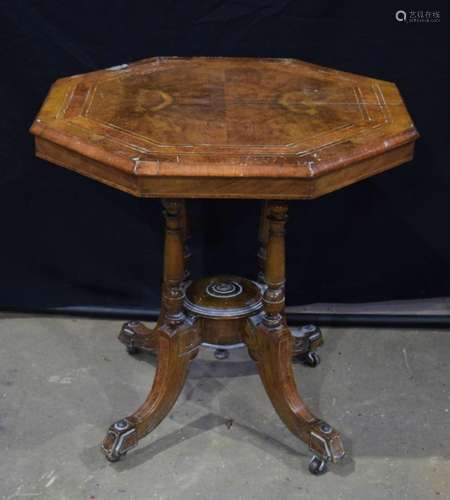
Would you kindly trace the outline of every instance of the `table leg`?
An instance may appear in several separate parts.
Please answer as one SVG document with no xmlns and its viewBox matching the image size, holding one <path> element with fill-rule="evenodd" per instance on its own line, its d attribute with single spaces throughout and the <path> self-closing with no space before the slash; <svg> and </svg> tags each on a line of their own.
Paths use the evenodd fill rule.
<svg viewBox="0 0 450 500">
<path fill-rule="evenodd" d="M 244 338 L 252 358 L 256 362 L 262 382 L 271 401 L 279 416 L 288 428 L 298 437 L 303 440 L 318 457 L 313 457 L 310 467 L 311 472 L 320 473 L 325 471 L 327 461 L 335 461 L 343 457 L 344 451 L 339 433 L 328 424 L 314 416 L 300 397 L 295 381 L 292 365 L 293 343 L 293 336 L 285 321 L 283 313 L 285 300 L 284 288 L 285 276 L 285 254 L 284 229 L 287 217 L 287 205 L 280 202 L 269 202 L 268 209 L 269 230 L 266 253 L 264 280 L 267 287 L 263 297 L 263 314 L 260 320 L 253 318 L 248 321 Z"/>
<path fill-rule="evenodd" d="M 133 354 L 137 353 L 140 349 L 152 352 L 156 352 L 158 347 L 157 336 L 157 328 L 161 323 L 164 316 L 163 308 L 161 308 L 160 316 L 154 329 L 149 328 L 139 321 L 128 321 L 123 325 L 119 334 L 119 341 L 125 345 L 128 353 Z M 184 279 L 183 286 L 187 286 L 190 278 L 189 265 L 191 254 L 189 244 L 190 234 L 189 230 L 187 213 L 185 200 L 179 200 L 180 212 L 180 231 L 183 243 L 184 261 Z"/>
<path fill-rule="evenodd" d="M 291 327 L 291 331 L 294 337 L 293 356 L 298 360 L 307 366 L 314 367 L 320 363 L 320 358 L 315 350 L 323 344 L 323 338 L 320 328 L 315 325 L 309 324 L 298 327 Z M 264 275 L 265 264 L 267 253 L 267 247 L 269 236 L 269 222 L 268 218 L 269 210 L 269 201 L 263 201 L 260 214 L 258 238 L 259 245 L 258 246 L 257 260 L 258 268 L 257 280 L 262 286 L 266 286 Z"/>
<path fill-rule="evenodd" d="M 175 200 L 164 200 L 166 225 L 163 286 L 162 291 L 162 312 L 155 329 L 151 331 L 152 347 L 158 350 L 157 369 L 151 390 L 143 405 L 131 415 L 112 424 L 104 440 L 102 449 L 109 460 L 116 461 L 137 444 L 139 440 L 154 429 L 163 419 L 173 406 L 185 382 L 190 362 L 197 354 L 201 342 L 199 332 L 194 320 L 186 317 L 183 311 L 184 287 L 184 253 L 182 219 L 182 202 Z"/>
</svg>

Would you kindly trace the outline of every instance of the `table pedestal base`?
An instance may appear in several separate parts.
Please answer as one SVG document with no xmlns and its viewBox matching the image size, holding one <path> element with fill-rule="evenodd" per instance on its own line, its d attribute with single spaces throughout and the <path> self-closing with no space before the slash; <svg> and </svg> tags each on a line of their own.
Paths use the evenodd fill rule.
<svg viewBox="0 0 450 500">
<path fill-rule="evenodd" d="M 298 361 L 307 366 L 314 367 L 320 363 L 320 356 L 316 351 L 323 343 L 323 337 L 320 328 L 315 325 L 307 325 L 300 327 L 289 327 L 293 337 L 293 342 L 292 353 L 294 360 Z M 155 329 L 149 328 L 139 321 L 127 321 L 122 327 L 118 337 L 119 341 L 124 344 L 128 353 L 132 355 L 142 351 L 148 351 L 156 354 L 157 348 L 157 336 Z M 201 346 L 216 350 L 216 359 L 222 360 L 228 359 L 230 351 L 237 349 L 246 347 L 245 342 L 227 343 L 223 344 L 202 340 Z M 225 351 L 225 355 L 217 354 L 217 352 Z"/>
<path fill-rule="evenodd" d="M 302 400 L 298 392 L 292 367 L 293 356 L 310 366 L 316 366 L 320 359 L 314 350 L 323 343 L 320 330 L 310 325 L 299 328 L 288 328 L 284 312 L 284 229 L 286 207 L 278 202 L 265 208 L 268 224 L 263 251 L 257 255 L 264 266 L 264 281 L 258 284 L 249 280 L 233 276 L 219 276 L 197 280 L 187 285 L 184 268 L 189 254 L 186 250 L 186 234 L 183 207 L 179 201 L 166 202 L 166 235 L 163 298 L 160 316 L 154 328 L 150 329 L 139 322 L 126 322 L 118 337 L 130 354 L 140 349 L 157 353 L 157 366 L 152 388 L 144 404 L 133 414 L 114 423 L 109 429 L 103 444 L 103 451 L 109 460 L 116 461 L 137 445 L 139 440 L 154 429 L 170 411 L 183 387 L 191 360 L 196 356 L 201 345 L 216 348 L 216 356 L 223 360 L 230 349 L 246 346 L 251 358 L 255 361 L 263 385 L 277 413 L 292 433 L 305 442 L 314 453 L 308 469 L 314 474 L 325 473 L 329 461 L 335 462 L 344 456 L 344 450 L 339 433 L 327 423 L 313 415 Z"/>
</svg>

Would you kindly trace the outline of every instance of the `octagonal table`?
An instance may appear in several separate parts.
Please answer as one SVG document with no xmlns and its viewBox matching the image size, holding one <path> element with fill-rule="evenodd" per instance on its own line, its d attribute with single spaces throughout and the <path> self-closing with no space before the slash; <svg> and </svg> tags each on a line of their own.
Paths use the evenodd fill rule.
<svg viewBox="0 0 450 500">
<path fill-rule="evenodd" d="M 328 461 L 337 461 L 345 455 L 340 435 L 331 425 L 313 415 L 299 395 L 292 370 L 293 355 L 313 367 L 320 360 L 314 350 L 323 340 L 317 327 L 289 328 L 285 315 L 285 264 L 284 231 L 287 215 L 287 200 L 313 199 L 411 160 L 418 135 L 395 84 L 288 59 L 216 58 L 153 58 L 55 81 L 31 129 L 39 157 L 136 196 L 163 198 L 166 225 L 161 314 L 153 330 L 138 322 L 127 322 L 118 336 L 131 354 L 140 348 L 157 353 L 157 372 L 147 399 L 137 411 L 110 426 L 102 447 L 108 460 L 119 460 L 162 421 L 174 404 L 186 380 L 189 364 L 203 345 L 215 348 L 217 358 L 226 358 L 229 349 L 246 346 L 255 363 L 272 404 L 285 425 L 314 452 L 309 468 L 314 475 L 324 472 Z M 228 275 L 191 280 L 187 269 L 189 254 L 185 198 L 242 198 L 263 200 L 259 231 L 258 276 L 256 281 Z"/>
</svg>

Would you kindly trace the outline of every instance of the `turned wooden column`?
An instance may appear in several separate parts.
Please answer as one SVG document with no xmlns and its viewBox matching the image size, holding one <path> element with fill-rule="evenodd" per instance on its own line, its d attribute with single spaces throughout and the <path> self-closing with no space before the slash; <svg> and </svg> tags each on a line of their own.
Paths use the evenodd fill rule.
<svg viewBox="0 0 450 500">
<path fill-rule="evenodd" d="M 161 322 L 175 323 L 179 323 L 183 321 L 185 317 L 183 308 L 184 292 L 183 284 L 185 277 L 185 261 L 186 257 L 184 243 L 186 231 L 186 218 L 184 202 L 179 200 L 173 200 L 165 199 L 163 202 L 165 222 L 166 226 L 165 233 L 163 277 L 162 294 L 162 305 L 165 312 Z"/>
<path fill-rule="evenodd" d="M 267 236 L 265 256 L 264 281 L 267 287 L 263 296 L 263 308 L 264 312 L 263 323 L 269 327 L 276 327 L 281 325 L 283 321 L 283 314 L 285 303 L 285 226 L 287 219 L 287 204 L 283 202 L 271 201 L 268 202 L 265 210 L 267 215 Z"/>
</svg>

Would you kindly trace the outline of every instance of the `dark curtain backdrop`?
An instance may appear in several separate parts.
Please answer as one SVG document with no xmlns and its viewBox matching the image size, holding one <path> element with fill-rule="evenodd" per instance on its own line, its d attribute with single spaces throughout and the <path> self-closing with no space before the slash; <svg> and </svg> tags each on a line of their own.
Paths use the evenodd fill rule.
<svg viewBox="0 0 450 500">
<path fill-rule="evenodd" d="M 52 82 L 58 78 L 154 56 L 183 55 L 289 57 L 396 82 L 421 135 L 413 162 L 315 201 L 291 203 L 288 233 L 288 301 L 289 305 L 322 301 L 367 301 L 445 296 L 450 295 L 450 258 L 449 73 L 449 12 L 446 3 L 426 0 L 414 4 L 405 2 L 267 1 L 250 0 L 198 2 L 187 1 L 42 0 L 12 1 L 0 3 L 1 100 L 0 197 L 1 236 L 0 265 L 0 308 L 31 309 L 71 306 L 158 308 L 162 255 L 162 221 L 158 200 L 140 200 L 34 158 L 33 141 L 27 131 Z M 258 203 L 247 201 L 203 201 L 190 202 L 194 273 L 198 275 L 225 271 L 250 276 L 255 269 Z M 440 12 L 439 23 L 400 23 L 394 19 L 395 10 Z"/>
</svg>

